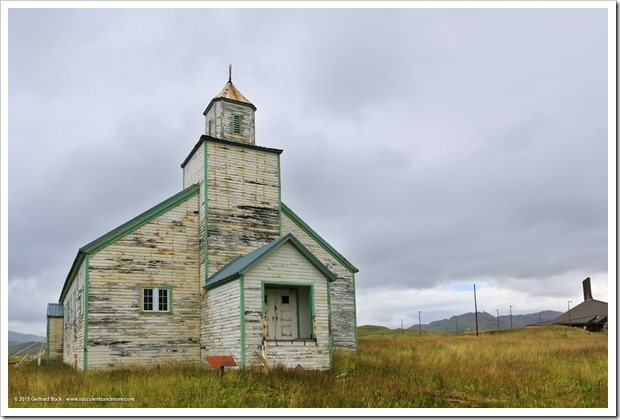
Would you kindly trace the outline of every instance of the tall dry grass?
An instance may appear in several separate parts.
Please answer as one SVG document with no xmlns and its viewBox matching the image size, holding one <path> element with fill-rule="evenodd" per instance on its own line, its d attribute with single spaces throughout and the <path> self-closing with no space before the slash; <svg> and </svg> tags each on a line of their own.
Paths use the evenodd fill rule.
<svg viewBox="0 0 620 420">
<path fill-rule="evenodd" d="M 607 336 L 573 329 L 555 328 L 541 328 L 475 336 L 443 336 L 439 335 L 360 337 L 358 353 L 335 353 L 333 370 L 324 372 L 272 370 L 268 375 L 252 370 L 227 370 L 223 380 L 219 380 L 217 371 L 198 366 L 164 366 L 145 368 L 123 368 L 107 371 L 77 372 L 64 365 L 24 366 L 9 369 L 9 407 L 607 407 Z M 133 398 L 128 402 L 69 402 L 67 397 L 110 397 Z M 60 397 L 63 401 L 18 401 L 21 397 Z"/>
</svg>

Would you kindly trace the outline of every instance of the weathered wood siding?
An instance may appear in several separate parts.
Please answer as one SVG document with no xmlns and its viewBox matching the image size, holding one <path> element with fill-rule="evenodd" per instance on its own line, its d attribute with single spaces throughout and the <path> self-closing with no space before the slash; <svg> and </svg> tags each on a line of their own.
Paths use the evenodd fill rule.
<svg viewBox="0 0 620 420">
<path fill-rule="evenodd" d="M 337 276 L 337 280 L 331 284 L 331 324 L 333 340 L 333 347 L 341 349 L 356 349 L 356 340 L 355 336 L 356 326 L 355 299 L 354 278 L 352 273 L 329 253 L 316 241 L 292 220 L 284 214 L 282 216 L 282 236 L 291 233 L 301 242 L 331 271 Z"/>
<path fill-rule="evenodd" d="M 49 351 L 48 356 L 48 360 L 63 360 L 63 318 L 57 317 L 48 317 L 48 333 L 47 331 L 48 347 Z"/>
<path fill-rule="evenodd" d="M 222 101 L 217 101 L 212 104 L 205 116 L 205 134 L 214 137 L 221 138 L 221 135 L 217 135 L 221 132 L 221 118 L 217 118 L 216 115 L 221 115 Z M 209 132 L 209 121 L 211 121 L 212 126 Z"/>
<path fill-rule="evenodd" d="M 198 276 L 199 269 L 198 196 L 194 195 L 161 215 L 90 256 L 89 295 L 88 368 L 100 368 L 120 364 L 145 364 L 173 362 L 197 362 L 200 352 L 199 346 L 200 334 L 199 304 L 200 282 Z M 140 292 L 142 287 L 165 287 L 172 289 L 169 299 L 170 313 L 142 313 Z"/>
<path fill-rule="evenodd" d="M 217 138 L 233 141 L 239 141 L 251 144 L 255 144 L 255 120 L 254 111 L 250 106 L 222 100 L 215 101 L 205 116 L 205 134 Z M 233 133 L 232 126 L 232 120 L 234 115 L 241 116 L 241 134 Z M 212 121 L 212 129 L 209 133 L 209 121 Z"/>
<path fill-rule="evenodd" d="M 84 260 L 77 271 L 68 290 L 62 303 L 64 316 L 63 327 L 63 361 L 79 370 L 83 370 L 84 342 L 84 317 L 85 303 L 84 294 L 86 275 L 86 260 Z"/>
<path fill-rule="evenodd" d="M 192 185 L 196 184 L 200 185 L 198 203 L 199 201 L 199 231 L 198 235 L 199 251 L 200 277 L 202 281 L 201 285 L 204 285 L 205 273 L 204 231 L 205 225 L 205 200 L 206 194 L 204 181 L 205 169 L 205 163 L 204 154 L 206 146 L 203 141 L 195 151 L 183 168 L 183 188 L 187 188 Z"/>
<path fill-rule="evenodd" d="M 201 337 L 202 341 L 201 346 L 203 351 L 201 357 L 204 363 L 206 356 L 221 355 L 232 355 L 240 364 L 241 354 L 241 334 L 240 297 L 241 293 L 239 280 L 235 280 L 209 290 L 203 293 L 202 307 L 204 314 L 201 326 L 202 332 Z"/>
<path fill-rule="evenodd" d="M 279 195 L 279 154 L 236 145 L 207 141 L 207 256 L 208 276 L 210 276 L 237 257 L 248 253 L 279 238 L 280 234 Z"/>
<path fill-rule="evenodd" d="M 276 284 L 281 283 L 307 285 L 312 283 L 314 292 L 314 311 L 316 327 L 316 344 L 313 340 L 301 341 L 288 341 L 268 342 L 267 357 L 271 366 L 278 365 L 293 368 L 299 365 L 308 369 L 326 369 L 330 368 L 329 330 L 328 280 L 301 254 L 290 243 L 285 243 L 244 275 L 245 290 L 244 294 L 245 324 L 246 366 L 255 367 L 261 366 L 259 357 L 262 340 L 262 307 L 263 297 L 261 293 L 261 281 Z"/>
</svg>

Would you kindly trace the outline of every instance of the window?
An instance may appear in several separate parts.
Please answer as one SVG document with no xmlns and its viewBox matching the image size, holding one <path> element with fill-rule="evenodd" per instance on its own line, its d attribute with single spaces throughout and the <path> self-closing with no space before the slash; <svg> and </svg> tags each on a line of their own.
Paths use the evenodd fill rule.
<svg viewBox="0 0 620 420">
<path fill-rule="evenodd" d="M 169 312 L 170 304 L 170 292 L 169 288 L 143 288 L 141 296 L 141 310 L 144 312 Z"/>
<path fill-rule="evenodd" d="M 208 123 L 208 135 L 211 136 L 213 135 L 213 120 L 209 120 Z"/>
<path fill-rule="evenodd" d="M 237 134 L 240 135 L 242 134 L 241 127 L 241 116 L 239 115 L 234 115 L 232 121 L 232 125 L 231 130 L 233 134 Z"/>
</svg>

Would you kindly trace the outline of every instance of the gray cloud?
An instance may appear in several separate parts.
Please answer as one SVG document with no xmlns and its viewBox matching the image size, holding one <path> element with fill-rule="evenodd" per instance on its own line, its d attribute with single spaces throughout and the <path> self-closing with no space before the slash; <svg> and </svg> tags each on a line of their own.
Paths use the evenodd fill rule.
<svg viewBox="0 0 620 420">
<path fill-rule="evenodd" d="M 183 176 L 179 167 L 203 131 L 202 111 L 227 80 L 227 65 L 232 62 L 234 83 L 257 107 L 257 144 L 282 149 L 282 199 L 358 267 L 358 317 L 371 322 L 401 317 L 367 298 L 378 284 L 392 291 L 435 292 L 450 302 L 456 297 L 441 294 L 445 285 L 482 279 L 500 296 L 526 296 L 532 283 L 547 283 L 540 305 L 564 295 L 566 279 L 607 270 L 607 135 L 607 19 L 605 9 L 359 9 L 351 10 L 203 9 L 11 9 L 9 16 L 9 277 L 11 300 L 9 319 L 16 325 L 31 319 L 20 308 L 29 288 L 43 282 L 36 305 L 55 301 L 78 248 L 180 190 Z M 455 313 L 427 308 L 425 313 L 449 316 Z"/>
</svg>

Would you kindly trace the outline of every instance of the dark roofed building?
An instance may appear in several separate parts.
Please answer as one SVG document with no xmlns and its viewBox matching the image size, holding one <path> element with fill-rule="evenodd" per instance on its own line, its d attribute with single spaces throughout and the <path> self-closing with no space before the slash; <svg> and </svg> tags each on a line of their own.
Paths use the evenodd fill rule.
<svg viewBox="0 0 620 420">
<path fill-rule="evenodd" d="M 594 332 L 606 329 L 608 313 L 608 303 L 594 299 L 592 298 L 590 278 L 588 277 L 583 281 L 584 301 L 551 321 L 534 324 L 531 326 L 556 325 L 562 325 L 582 328 Z"/>
</svg>

